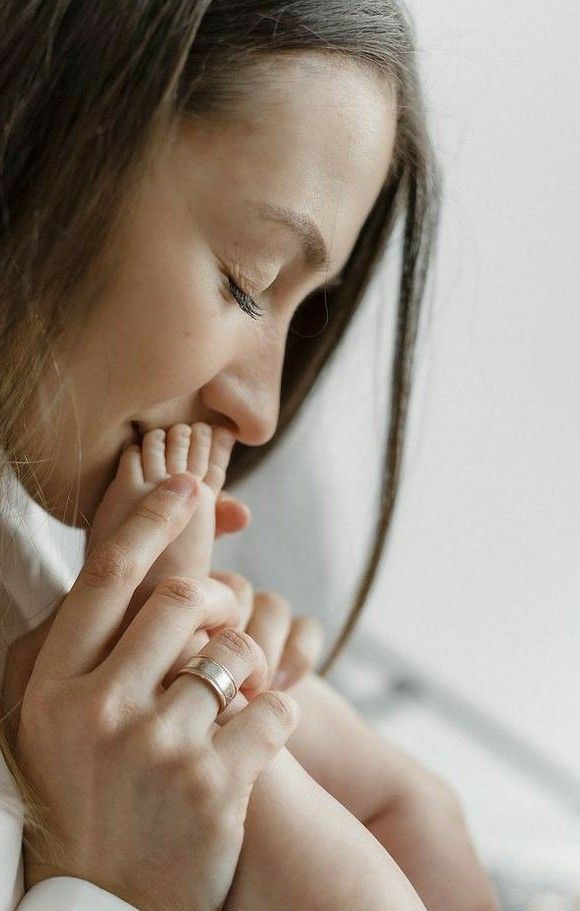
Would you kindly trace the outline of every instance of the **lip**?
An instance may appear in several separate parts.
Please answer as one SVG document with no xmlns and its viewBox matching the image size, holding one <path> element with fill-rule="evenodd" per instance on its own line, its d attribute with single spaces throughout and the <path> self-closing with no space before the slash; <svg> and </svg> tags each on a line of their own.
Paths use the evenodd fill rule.
<svg viewBox="0 0 580 911">
<path fill-rule="evenodd" d="M 133 434 L 133 438 L 132 442 L 142 446 L 143 436 L 152 429 L 155 429 L 161 425 L 156 425 L 152 428 L 147 426 L 144 422 L 134 420 L 130 420 L 130 424 Z M 216 427 L 224 426 L 227 429 L 235 436 L 231 430 L 223 425 L 214 422 L 209 426 Z M 184 421 L 183 423 L 188 423 Z"/>
<path fill-rule="evenodd" d="M 133 420 L 131 424 L 133 432 L 136 437 L 136 442 L 141 443 L 145 434 L 154 429 L 162 429 L 167 430 L 170 425 L 164 428 L 163 424 L 156 424 L 152 426 L 148 426 L 145 422 Z"/>
</svg>

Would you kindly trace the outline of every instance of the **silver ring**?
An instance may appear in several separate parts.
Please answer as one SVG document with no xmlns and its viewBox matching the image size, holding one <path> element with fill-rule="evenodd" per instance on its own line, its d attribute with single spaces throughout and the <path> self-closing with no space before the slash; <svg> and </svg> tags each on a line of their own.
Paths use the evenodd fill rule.
<svg viewBox="0 0 580 911">
<path fill-rule="evenodd" d="M 220 707 L 218 714 L 223 711 L 236 695 L 238 691 L 235 681 L 230 672 L 222 665 L 210 658 L 203 656 L 194 656 L 177 672 L 176 677 L 183 673 L 188 673 L 199 677 L 209 683 L 219 699 Z"/>
</svg>

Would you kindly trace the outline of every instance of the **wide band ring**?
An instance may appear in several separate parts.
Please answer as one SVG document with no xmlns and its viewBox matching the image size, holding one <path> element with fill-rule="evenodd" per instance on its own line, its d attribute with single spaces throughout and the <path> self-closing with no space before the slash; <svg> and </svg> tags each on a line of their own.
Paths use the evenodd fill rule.
<svg viewBox="0 0 580 911">
<path fill-rule="evenodd" d="M 220 704 L 220 709 L 218 714 L 223 711 L 236 695 L 238 691 L 235 681 L 230 672 L 222 665 L 210 658 L 203 656 L 193 656 L 186 665 L 177 671 L 176 677 L 183 673 L 188 673 L 199 677 L 207 682 L 212 688 L 218 697 Z"/>
</svg>

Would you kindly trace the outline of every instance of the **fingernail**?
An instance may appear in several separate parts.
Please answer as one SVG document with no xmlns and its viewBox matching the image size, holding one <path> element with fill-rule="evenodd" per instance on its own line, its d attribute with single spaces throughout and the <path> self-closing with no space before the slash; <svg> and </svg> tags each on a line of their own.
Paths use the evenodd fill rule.
<svg viewBox="0 0 580 911">
<path fill-rule="evenodd" d="M 187 473 L 182 473 L 173 476 L 164 484 L 164 488 L 168 491 L 184 499 L 189 499 L 194 497 L 197 490 L 197 480 L 195 476 Z"/>
<path fill-rule="evenodd" d="M 287 685 L 289 681 L 289 675 L 287 671 L 283 670 L 276 672 L 272 684 L 272 689 L 284 689 Z"/>
</svg>

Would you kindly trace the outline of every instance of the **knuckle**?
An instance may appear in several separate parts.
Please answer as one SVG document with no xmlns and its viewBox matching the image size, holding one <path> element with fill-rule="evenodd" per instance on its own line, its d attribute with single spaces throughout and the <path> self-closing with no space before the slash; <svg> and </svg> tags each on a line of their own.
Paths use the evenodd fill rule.
<svg viewBox="0 0 580 911">
<path fill-rule="evenodd" d="M 249 580 L 240 574 L 227 571 L 212 573 L 212 576 L 226 588 L 224 593 L 231 602 L 231 606 L 238 616 L 238 621 L 246 612 L 246 606 L 251 613 L 251 606 L 254 600 L 253 587 Z"/>
<path fill-rule="evenodd" d="M 132 569 L 132 561 L 128 546 L 117 541 L 115 542 L 109 541 L 97 546 L 90 554 L 81 572 L 81 577 L 84 583 L 92 587 L 100 587 L 126 581 L 130 578 Z"/>
<path fill-rule="evenodd" d="M 308 673 L 312 668 L 314 663 L 311 657 L 299 648 L 297 648 L 285 659 L 291 664 L 295 674 L 301 677 Z"/>
<path fill-rule="evenodd" d="M 295 703 L 278 692 L 270 691 L 266 691 L 260 695 L 270 714 L 285 725 L 294 722 L 297 710 Z"/>
<path fill-rule="evenodd" d="M 253 592 L 253 587 L 249 580 L 240 573 L 228 571 L 225 575 L 228 585 L 242 598 Z"/>
<path fill-rule="evenodd" d="M 170 768 L 179 768 L 183 761 L 178 749 L 179 745 L 176 731 L 162 716 L 158 715 L 152 719 L 141 720 L 132 734 L 132 738 L 136 747 L 136 752 L 146 764 L 155 768 L 161 768 L 166 771 Z"/>
<path fill-rule="evenodd" d="M 83 729 L 91 732 L 91 738 L 96 741 L 107 741 L 118 732 L 123 716 L 122 704 L 116 691 L 112 686 L 103 685 L 83 696 L 83 708 L 82 713 Z"/>
<path fill-rule="evenodd" d="M 220 640 L 224 644 L 235 654 L 245 661 L 253 662 L 263 656 L 261 648 L 258 645 L 249 635 L 242 631 L 232 628 L 227 628 L 219 633 L 215 638 Z"/>
<path fill-rule="evenodd" d="M 43 686 L 32 693 L 32 698 L 27 707 L 27 715 L 39 732 L 50 733 L 51 738 L 74 743 L 81 749 L 92 745 L 96 747 L 105 742 L 109 743 L 114 734 L 118 733 L 121 714 L 119 701 L 112 687 L 95 687 L 91 679 L 88 677 L 65 690 L 62 686 Z"/>
<path fill-rule="evenodd" d="M 198 750 L 193 758 L 189 761 L 185 775 L 187 782 L 187 790 L 194 806 L 198 806 L 199 802 L 214 807 L 221 799 L 225 791 L 226 782 L 222 765 L 216 753 L 211 749 Z"/>
<path fill-rule="evenodd" d="M 165 526 L 172 523 L 174 516 L 172 511 L 159 499 L 147 498 L 139 503 L 135 509 L 135 515 L 150 522 L 156 526 Z"/>
<path fill-rule="evenodd" d="M 313 665 L 315 660 L 305 647 L 303 641 L 297 636 L 288 639 L 284 652 L 285 663 L 292 665 L 295 672 L 303 674 L 307 672 Z"/>
<path fill-rule="evenodd" d="M 283 596 L 275 590 L 267 590 L 261 592 L 257 595 L 264 604 L 266 606 L 273 609 L 286 610 L 289 614 L 291 610 L 289 601 Z"/>
<path fill-rule="evenodd" d="M 156 590 L 158 595 L 180 604 L 185 604 L 190 610 L 192 606 L 197 609 L 202 607 L 203 601 L 203 595 L 199 582 L 195 578 L 183 576 L 173 576 L 165 579 L 158 585 Z"/>
<path fill-rule="evenodd" d="M 289 601 L 281 595 L 274 591 L 266 591 L 259 594 L 259 605 L 264 609 L 276 615 L 285 621 L 290 621 L 292 616 L 292 611 Z"/>
</svg>

